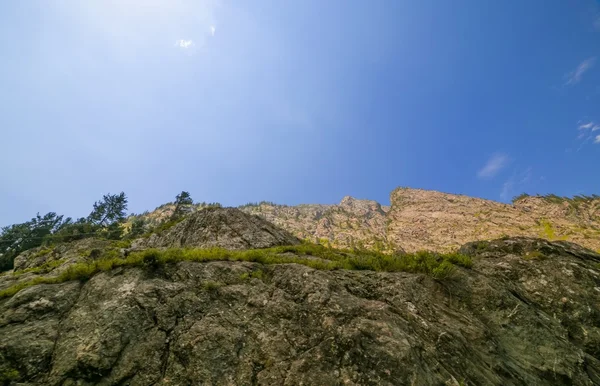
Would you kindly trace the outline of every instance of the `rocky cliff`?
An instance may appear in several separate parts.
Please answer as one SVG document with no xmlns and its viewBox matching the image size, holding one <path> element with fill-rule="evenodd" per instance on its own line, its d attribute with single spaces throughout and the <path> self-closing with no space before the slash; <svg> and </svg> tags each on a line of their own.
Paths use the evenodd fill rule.
<svg viewBox="0 0 600 386">
<path fill-rule="evenodd" d="M 427 249 L 442 251 L 450 251 L 469 241 L 490 239 L 506 236 L 540 237 L 549 240 L 562 240 L 571 241 L 595 250 L 600 250 L 600 198 L 581 200 L 528 196 L 515 201 L 513 205 L 465 196 L 418 189 L 398 188 L 390 196 L 391 207 L 385 207 L 374 201 L 362 200 L 346 197 L 337 205 L 314 205 L 282 206 L 266 203 L 241 207 L 244 211 L 261 216 L 291 232 L 298 237 L 342 247 L 362 247 L 387 251 L 402 249 L 408 251 Z"/>
<path fill-rule="evenodd" d="M 149 238 L 137 240 L 134 244 L 134 248 L 181 247 L 196 247 L 203 248 L 220 247 L 230 249 L 266 248 L 279 245 L 292 245 L 299 244 L 299 240 L 286 231 L 260 217 L 251 215 L 235 208 L 218 208 L 207 208 L 194 212 L 170 228 L 158 234 L 152 234 Z"/>
<path fill-rule="evenodd" d="M 0 383 L 26 385 L 556 385 L 600 385 L 600 255 L 574 244 L 522 238 L 510 238 L 464 245 L 461 251 L 474 259 L 472 268 L 458 268 L 453 276 L 439 281 L 425 274 L 360 270 L 320 270 L 297 264 L 265 264 L 241 261 L 175 262 L 161 265 L 117 266 L 84 279 L 30 286 L 0 300 Z M 39 256 L 40 250 L 20 259 L 27 270 L 0 275 L 0 290 L 22 280 L 55 275 L 77 261 L 95 261 L 96 255 L 81 253 L 82 241 Z M 94 251 L 112 247 L 93 243 Z"/>
</svg>

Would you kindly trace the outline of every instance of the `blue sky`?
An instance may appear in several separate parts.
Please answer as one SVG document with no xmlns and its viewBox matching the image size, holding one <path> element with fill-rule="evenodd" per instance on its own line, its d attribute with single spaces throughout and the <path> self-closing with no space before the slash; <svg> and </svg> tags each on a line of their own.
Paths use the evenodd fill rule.
<svg viewBox="0 0 600 386">
<path fill-rule="evenodd" d="M 217 201 L 230 206 L 263 199 L 285 204 L 338 202 L 345 194 L 389 203 L 389 193 L 398 186 L 432 189 L 505 201 L 522 192 L 566 195 L 600 193 L 599 165 L 600 154 L 600 68 L 600 4 L 594 0 L 428 1 L 391 1 L 293 0 L 288 1 L 172 0 L 31 0 L 0 2 L 0 130 L 0 225 L 23 221 L 40 212 L 54 211 L 75 217 L 88 215 L 93 202 L 105 193 L 126 191 L 133 212 L 151 209 L 187 189 L 197 201 Z"/>
</svg>

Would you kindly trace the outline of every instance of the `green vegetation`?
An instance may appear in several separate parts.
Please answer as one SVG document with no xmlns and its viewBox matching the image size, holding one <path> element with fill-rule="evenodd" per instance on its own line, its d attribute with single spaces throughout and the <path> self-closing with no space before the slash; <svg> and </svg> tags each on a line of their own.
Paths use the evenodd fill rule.
<svg viewBox="0 0 600 386">
<path fill-rule="evenodd" d="M 53 284 L 73 280 L 86 280 L 98 273 L 108 271 L 120 267 L 142 267 L 148 269 L 154 269 L 167 264 L 184 261 L 202 262 L 215 261 L 246 261 L 264 264 L 276 264 L 295 263 L 321 270 L 347 269 L 352 270 L 367 270 L 389 272 L 410 272 L 427 274 L 437 279 L 444 279 L 450 277 L 458 265 L 467 268 L 472 267 L 472 261 L 469 257 L 455 253 L 445 254 L 423 251 L 412 254 L 388 255 L 372 251 L 335 250 L 312 244 L 297 245 L 239 251 L 226 250 L 218 248 L 208 249 L 171 249 L 163 250 L 151 249 L 140 252 L 135 252 L 124 258 L 120 257 L 116 251 L 107 250 L 99 259 L 71 265 L 57 277 L 49 278 L 39 277 L 0 291 L 0 298 L 10 297 L 19 291 L 30 286 L 40 284 Z M 256 271 L 249 276 L 261 278 L 264 273 Z"/>
<path fill-rule="evenodd" d="M 188 191 L 183 191 L 176 196 L 175 204 L 175 208 L 171 217 L 171 220 L 175 220 L 180 218 L 191 212 L 192 210 L 193 201 Z"/>
<path fill-rule="evenodd" d="M 38 274 L 43 273 L 47 273 L 51 271 L 55 268 L 61 265 L 65 261 L 62 259 L 58 260 L 57 260 L 45 263 L 39 266 L 22 270 L 16 271 L 13 274 L 13 276 L 19 276 L 26 273 L 34 273 Z"/>
<path fill-rule="evenodd" d="M 0 232 L 0 272 L 12 269 L 14 265 L 14 260 L 21 252 L 44 245 L 52 245 L 59 242 L 66 242 L 91 237 L 100 237 L 108 239 L 120 239 L 122 235 L 122 229 L 121 225 L 125 218 L 125 211 L 127 207 L 127 199 L 124 192 L 114 195 L 108 194 L 103 196 L 103 199 L 94 203 L 93 210 L 87 218 L 81 218 L 75 221 L 70 218 L 63 219 L 63 215 L 58 215 L 54 212 L 50 212 L 43 216 L 37 215 L 29 221 L 19 224 L 3 227 Z"/>
<path fill-rule="evenodd" d="M 554 194 L 547 194 L 545 195 L 538 195 L 532 196 L 540 198 L 549 203 L 558 204 L 568 203 L 571 208 L 575 210 L 579 209 L 580 204 L 585 203 L 590 203 L 596 200 L 600 200 L 600 196 L 595 194 L 590 196 L 584 195 L 576 195 L 572 197 L 559 196 Z M 527 197 L 533 197 L 528 194 L 524 193 L 516 196 L 511 201 L 515 203 L 520 200 Z"/>
<path fill-rule="evenodd" d="M 20 374 L 18 370 L 12 368 L 8 368 L 10 369 L 0 371 L 0 384 L 5 384 L 7 385 L 12 383 L 10 382 L 16 381 L 20 378 Z"/>
<path fill-rule="evenodd" d="M 528 251 L 524 256 L 525 259 L 530 260 L 541 260 L 546 259 L 546 257 L 542 252 L 538 251 Z"/>
<path fill-rule="evenodd" d="M 541 236 L 546 238 L 550 240 L 554 240 L 556 236 L 552 225 L 549 221 L 545 220 L 541 220 L 540 224 L 542 227 L 542 232 Z"/>
<path fill-rule="evenodd" d="M 211 292 L 213 292 L 217 290 L 224 285 L 223 283 L 214 281 L 207 281 L 203 283 L 203 288 L 208 291 Z"/>
<path fill-rule="evenodd" d="M 264 275 L 264 274 L 262 270 L 257 270 L 249 273 L 247 272 L 240 275 L 240 279 L 242 280 L 246 280 L 251 278 L 255 278 L 261 280 L 263 279 Z"/>
<path fill-rule="evenodd" d="M 522 193 L 512 198 L 512 203 L 515 203 L 520 200 L 525 198 L 530 197 L 530 195 L 526 193 Z"/>
<path fill-rule="evenodd" d="M 50 212 L 43 216 L 37 215 L 29 221 L 4 227 L 0 231 L 0 271 L 5 271 L 13 268 L 14 258 L 23 251 L 43 245 L 46 240 L 62 228 L 70 219 L 63 221 L 63 216 L 60 216 L 53 212 Z"/>
<path fill-rule="evenodd" d="M 186 218 L 184 217 L 179 217 L 162 223 L 155 227 L 151 229 L 147 232 L 142 235 L 142 237 L 147 238 L 151 236 L 152 234 L 156 233 L 160 233 L 170 229 L 171 228 L 181 222 Z"/>
<path fill-rule="evenodd" d="M 137 217 L 132 220 L 131 225 L 129 232 L 124 236 L 128 239 L 134 239 L 138 237 L 140 237 L 145 233 L 148 221 L 145 218 L 141 217 Z"/>
<path fill-rule="evenodd" d="M 484 241 L 478 241 L 475 246 L 476 250 L 482 251 L 487 249 L 489 244 L 488 242 Z"/>
<path fill-rule="evenodd" d="M 270 201 L 263 201 L 265 200 L 258 202 L 249 202 L 245 204 L 240 206 L 239 208 L 256 207 L 258 207 L 263 205 L 277 207 L 284 207 L 287 205 L 280 205 Z"/>
<path fill-rule="evenodd" d="M 206 203 L 207 202 L 203 202 L 196 204 L 196 206 L 201 209 L 210 208 L 222 208 L 222 204 L 221 204 L 217 202 L 212 202 Z"/>
</svg>

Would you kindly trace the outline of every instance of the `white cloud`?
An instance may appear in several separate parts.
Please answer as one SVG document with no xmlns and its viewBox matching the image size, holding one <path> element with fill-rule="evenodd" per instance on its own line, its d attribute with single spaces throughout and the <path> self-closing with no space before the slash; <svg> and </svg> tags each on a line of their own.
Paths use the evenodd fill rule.
<svg viewBox="0 0 600 386">
<path fill-rule="evenodd" d="M 210 26 L 210 32 L 211 36 L 214 36 L 216 31 L 216 27 L 214 26 Z"/>
<path fill-rule="evenodd" d="M 497 153 L 492 156 L 487 162 L 482 169 L 481 168 L 477 174 L 478 178 L 492 178 L 502 169 L 508 164 L 509 159 L 507 155 L 501 153 Z"/>
<path fill-rule="evenodd" d="M 578 127 L 579 133 L 577 136 L 577 140 L 579 140 L 580 144 L 575 152 L 579 152 L 585 145 L 591 141 L 596 144 L 600 143 L 600 135 L 594 136 L 593 132 L 600 130 L 600 124 L 598 124 L 593 121 L 586 123 L 580 123 Z"/>
<path fill-rule="evenodd" d="M 502 200 L 506 200 L 510 198 L 511 193 L 514 189 L 514 180 L 511 176 L 511 178 L 504 182 L 500 195 L 500 196 Z"/>
<path fill-rule="evenodd" d="M 584 73 L 593 67 L 596 59 L 594 56 L 585 60 L 581 63 L 578 66 L 575 70 L 569 73 L 565 76 L 567 79 L 564 85 L 572 85 L 580 82 Z"/>
<path fill-rule="evenodd" d="M 522 192 L 532 180 L 532 167 L 527 168 L 519 173 L 516 172 L 509 178 L 504 182 L 500 194 L 500 198 L 505 201 L 510 199 L 514 195 Z M 540 180 L 544 180 L 544 177 L 540 177 Z M 519 193 L 518 189 L 521 190 Z"/>
<path fill-rule="evenodd" d="M 187 49 L 193 47 L 194 45 L 194 44 L 193 40 L 188 40 L 180 39 L 182 40 L 178 40 L 175 45 L 183 49 Z"/>
</svg>

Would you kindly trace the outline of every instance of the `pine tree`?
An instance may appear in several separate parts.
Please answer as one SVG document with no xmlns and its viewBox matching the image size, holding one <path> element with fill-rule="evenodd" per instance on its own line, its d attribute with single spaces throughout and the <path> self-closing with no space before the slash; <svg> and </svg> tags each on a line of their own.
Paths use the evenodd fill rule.
<svg viewBox="0 0 600 386">
<path fill-rule="evenodd" d="M 104 227 L 107 227 L 116 222 L 118 223 L 124 221 L 127 207 L 127 198 L 124 192 L 112 195 L 110 194 L 104 195 L 102 200 L 94 203 L 93 210 L 90 214 L 87 219 L 92 224 Z"/>
<path fill-rule="evenodd" d="M 180 218 L 192 210 L 193 201 L 188 191 L 183 191 L 176 196 L 175 205 L 175 209 L 171 218 L 176 219 Z"/>
</svg>

